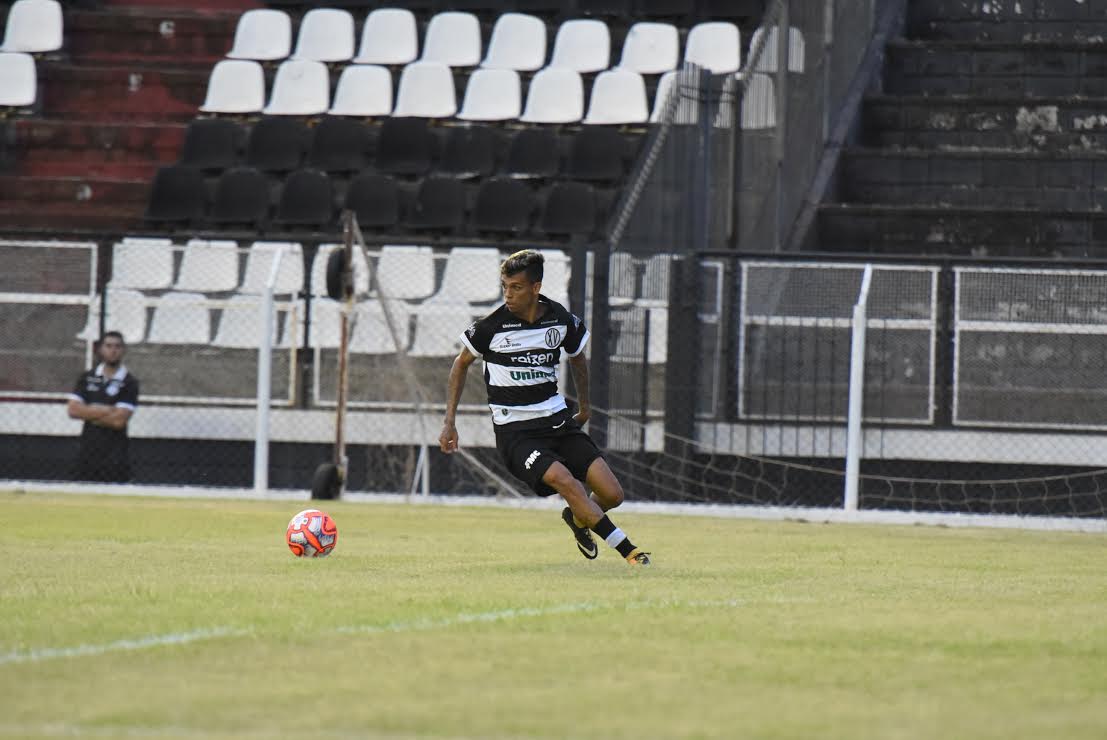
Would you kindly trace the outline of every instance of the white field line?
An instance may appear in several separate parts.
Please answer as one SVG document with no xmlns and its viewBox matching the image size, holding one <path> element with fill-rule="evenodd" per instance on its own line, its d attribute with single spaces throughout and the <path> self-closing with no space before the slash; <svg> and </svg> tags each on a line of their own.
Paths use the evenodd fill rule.
<svg viewBox="0 0 1107 740">
<path fill-rule="evenodd" d="M 164 646 L 177 645 L 224 637 L 235 637 L 248 634 L 249 630 L 237 629 L 226 627 L 213 628 L 120 640 L 108 643 L 96 644 L 86 644 L 68 647 L 57 647 L 37 648 L 0 654 L 0 665 L 6 665 L 24 663 L 34 663 L 63 658 L 94 656 L 115 652 L 140 650 Z"/>
</svg>

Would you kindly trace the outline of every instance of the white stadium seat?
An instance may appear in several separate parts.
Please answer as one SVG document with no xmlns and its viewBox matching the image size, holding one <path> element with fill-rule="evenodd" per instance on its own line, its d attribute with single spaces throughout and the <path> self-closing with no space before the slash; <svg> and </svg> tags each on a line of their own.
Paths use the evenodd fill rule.
<svg viewBox="0 0 1107 740">
<path fill-rule="evenodd" d="M 675 26 L 665 23 L 638 22 L 631 26 L 623 45 L 621 59 L 618 66 L 642 74 L 658 74 L 673 70 L 678 66 L 680 47 L 679 34 Z"/>
<path fill-rule="evenodd" d="M 435 292 L 435 268 L 433 250 L 429 247 L 405 246 L 383 246 L 377 266 L 378 283 L 382 295 L 394 299 L 407 299 L 412 300 L 425 298 Z"/>
<path fill-rule="evenodd" d="M 583 118 L 584 106 L 583 82 L 580 73 L 571 69 L 555 67 L 547 67 L 536 74 L 531 81 L 524 112 L 519 120 L 530 123 L 577 123 Z"/>
<path fill-rule="evenodd" d="M 698 65 L 715 74 L 727 74 L 737 72 L 740 67 L 741 56 L 739 28 L 734 24 L 725 22 L 706 22 L 694 26 L 688 33 L 683 61 Z"/>
<path fill-rule="evenodd" d="M 776 73 L 779 51 L 777 47 L 778 28 L 774 26 L 768 30 L 768 34 L 764 34 L 765 29 L 759 28 L 755 30 L 750 41 L 750 50 L 754 49 L 760 37 L 765 35 L 763 50 L 756 63 L 756 72 Z M 805 43 L 803 33 L 797 27 L 789 27 L 788 72 L 803 73 L 805 69 Z"/>
<path fill-rule="evenodd" d="M 157 300 L 150 324 L 150 329 L 147 341 L 151 343 L 174 344 L 200 344 L 205 345 L 210 342 L 211 319 L 209 306 L 207 300 L 201 293 L 167 293 Z"/>
<path fill-rule="evenodd" d="M 113 288 L 157 289 L 167 289 L 173 284 L 174 268 L 173 248 L 170 239 L 127 239 L 115 244 L 112 253 L 112 274 L 109 286 Z"/>
<path fill-rule="evenodd" d="M 667 254 L 653 255 L 647 260 L 643 277 L 642 296 L 638 303 L 647 306 L 668 306 L 671 257 Z"/>
<path fill-rule="evenodd" d="M 392 78 L 389 69 L 380 65 L 354 64 L 344 68 L 339 79 L 329 113 L 336 116 L 375 117 L 387 116 L 391 114 L 393 105 L 392 92 Z"/>
<path fill-rule="evenodd" d="M 326 277 L 327 261 L 331 252 L 343 246 L 338 244 L 324 244 L 319 246 L 312 265 L 311 274 L 311 295 L 316 296 L 327 296 Z M 353 253 L 354 281 L 355 293 L 359 295 L 368 294 L 370 283 L 369 268 L 364 257 L 364 253 L 358 248 L 354 248 Z"/>
<path fill-rule="evenodd" d="M 466 302 L 448 302 L 428 301 L 417 308 L 415 312 L 415 330 L 413 342 L 408 354 L 414 357 L 443 357 L 457 355 L 460 345 L 459 336 L 472 321 L 472 311 Z"/>
<path fill-rule="evenodd" d="M 645 84 L 641 74 L 625 69 L 617 68 L 601 72 L 594 80 L 588 111 L 583 123 L 588 124 L 629 124 L 644 123 L 650 118 Z"/>
<path fill-rule="evenodd" d="M 30 54 L 0 52 L 0 106 L 18 108 L 30 106 L 35 103 L 37 96 L 37 76 L 34 58 Z"/>
<path fill-rule="evenodd" d="M 275 61 L 287 58 L 291 51 L 292 28 L 291 19 L 285 11 L 270 9 L 254 9 L 246 12 L 239 18 L 231 50 L 227 54 L 227 58 L 263 61 Z"/>
<path fill-rule="evenodd" d="M 350 338 L 350 352 L 364 354 L 389 354 L 398 351 L 394 338 L 399 340 L 402 350 L 407 348 L 409 329 L 409 310 L 403 301 L 389 300 L 387 315 L 382 300 L 372 299 L 356 304 L 354 311 L 354 322 Z M 388 321 L 392 322 L 391 328 Z"/>
<path fill-rule="evenodd" d="M 293 59 L 326 62 L 344 62 L 350 60 L 354 55 L 355 34 L 353 17 L 348 11 L 329 8 L 315 8 L 306 12 L 301 21 Z"/>
<path fill-rule="evenodd" d="M 481 65 L 485 68 L 500 69 L 509 69 L 519 71 L 535 71 L 545 66 L 547 39 L 546 25 L 539 18 L 529 15 L 511 12 L 500 15 L 493 28 L 486 55 Z"/>
<path fill-rule="evenodd" d="M 432 300 L 437 301 L 452 301 L 470 304 L 481 304 L 497 301 L 501 295 L 499 283 L 499 268 L 502 261 L 499 251 L 495 248 L 455 248 L 450 249 L 443 276 L 442 284 Z"/>
<path fill-rule="evenodd" d="M 130 345 L 138 344 L 144 341 L 146 330 L 146 299 L 143 293 L 137 290 L 108 288 L 107 293 L 108 308 L 104 324 L 107 330 L 120 332 L 124 337 L 124 341 Z M 87 340 L 97 340 L 100 335 L 100 317 L 101 303 L 100 296 L 97 296 L 90 307 L 87 324 L 77 338 Z"/>
<path fill-rule="evenodd" d="M 278 250 L 283 248 L 284 252 L 279 267 L 274 291 L 275 295 L 298 294 L 303 288 L 303 253 L 300 243 L 254 242 L 248 253 L 245 274 L 238 292 L 246 294 L 259 294 L 264 292 L 271 273 L 273 260 Z"/>
<path fill-rule="evenodd" d="M 539 250 L 544 258 L 544 275 L 542 283 L 542 294 L 570 309 L 568 294 L 568 286 L 570 275 L 570 264 L 569 259 L 563 252 L 556 250 Z M 578 306 L 577 311 L 582 310 Z"/>
<path fill-rule="evenodd" d="M 237 244 L 233 241 L 212 241 L 193 239 L 186 244 L 174 290 L 179 291 L 218 292 L 232 291 L 237 287 L 239 264 Z"/>
<path fill-rule="evenodd" d="M 0 51 L 7 52 L 45 53 L 60 50 L 63 44 L 63 15 L 60 3 L 55 0 L 17 0 L 11 6 L 8 15 L 4 39 Z"/>
<path fill-rule="evenodd" d="M 610 289 L 609 302 L 611 306 L 619 307 L 629 305 L 633 303 L 637 293 L 637 281 L 636 270 L 633 257 L 628 252 L 611 252 L 609 263 Z"/>
<path fill-rule="evenodd" d="M 211 113 L 238 114 L 259 113 L 265 105 L 265 87 L 264 70 L 259 62 L 251 60 L 222 60 L 214 66 L 209 79 L 205 101 L 199 110 Z"/>
<path fill-rule="evenodd" d="M 668 309 L 664 307 L 653 307 L 648 310 L 648 333 L 647 364 L 664 364 L 667 359 L 668 319 Z"/>
<path fill-rule="evenodd" d="M 326 65 L 321 61 L 301 60 L 294 59 L 282 62 L 277 70 L 269 103 L 262 111 L 267 115 L 292 115 L 301 116 L 323 114 L 329 109 L 329 74 Z"/>
<path fill-rule="evenodd" d="M 741 129 L 756 129 L 771 128 L 776 125 L 775 98 L 775 88 L 772 76 L 768 74 L 755 72 L 750 76 L 744 96 L 742 100 Z"/>
<path fill-rule="evenodd" d="M 357 64 L 405 65 L 418 58 L 418 36 L 415 16 L 409 9 L 381 8 L 370 12 L 363 27 L 359 53 L 353 62 Z"/>
<path fill-rule="evenodd" d="M 324 297 L 317 297 L 311 301 L 311 321 L 308 339 L 309 346 L 317 349 L 332 348 L 338 347 L 340 343 L 340 326 L 339 322 L 341 306 L 340 302 Z"/>
<path fill-rule="evenodd" d="M 464 100 L 460 111 L 457 115 L 457 119 L 475 121 L 504 121 L 518 119 L 521 111 L 521 82 L 517 72 L 509 69 L 478 69 L 471 74 L 466 87 Z"/>
<path fill-rule="evenodd" d="M 471 67 L 481 63 L 482 47 L 480 25 L 476 16 L 470 13 L 449 11 L 436 14 L 428 23 L 421 60 L 444 64 L 450 67 Z"/>
<path fill-rule="evenodd" d="M 260 346 L 262 333 L 261 302 L 260 296 L 238 295 L 232 297 L 222 308 L 220 321 L 212 344 L 219 347 L 238 348 L 256 348 Z M 275 314 L 272 329 L 271 341 L 273 346 L 278 346 L 278 318 Z"/>
<path fill-rule="evenodd" d="M 447 118 L 454 116 L 457 110 L 454 82 L 450 67 L 437 62 L 420 61 L 406 65 L 401 74 L 396 104 L 392 114 L 395 117 Z"/>
<path fill-rule="evenodd" d="M 610 60 L 610 35 L 606 24 L 598 20 L 567 20 L 559 27 L 555 40 L 553 52 L 549 66 L 566 68 L 583 73 L 597 72 L 608 68 Z"/>
</svg>

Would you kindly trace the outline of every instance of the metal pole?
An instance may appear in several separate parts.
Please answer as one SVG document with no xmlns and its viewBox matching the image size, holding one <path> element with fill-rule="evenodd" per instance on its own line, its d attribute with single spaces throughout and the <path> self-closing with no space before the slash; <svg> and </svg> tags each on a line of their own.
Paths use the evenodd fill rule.
<svg viewBox="0 0 1107 740">
<path fill-rule="evenodd" d="M 281 262 L 284 252 L 284 247 L 280 246 L 275 253 L 261 303 L 261 335 L 259 345 L 257 387 L 257 410 L 255 440 L 254 475 L 254 491 L 260 495 L 268 490 L 269 440 L 269 427 L 271 396 L 272 340 L 274 325 L 274 290 Z"/>
<path fill-rule="evenodd" d="M 860 293 L 853 310 L 850 374 L 848 403 L 846 475 L 845 481 L 844 508 L 847 512 L 854 512 L 858 510 L 859 472 L 859 465 L 862 441 L 862 423 L 864 384 L 866 323 L 867 317 L 867 301 L 872 273 L 872 265 L 868 264 L 865 268 Z"/>
</svg>

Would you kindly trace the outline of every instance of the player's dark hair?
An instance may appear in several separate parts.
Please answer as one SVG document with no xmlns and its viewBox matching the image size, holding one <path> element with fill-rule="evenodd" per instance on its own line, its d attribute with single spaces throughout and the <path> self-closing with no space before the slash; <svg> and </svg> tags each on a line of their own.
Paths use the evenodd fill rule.
<svg viewBox="0 0 1107 740">
<path fill-rule="evenodd" d="M 125 344 L 125 340 L 121 332 L 113 330 L 104 333 L 101 337 L 97 344 L 98 345 L 108 338 L 114 338 L 118 339 L 121 344 Z"/>
<path fill-rule="evenodd" d="M 534 249 L 526 249 L 513 253 L 501 264 L 501 274 L 506 277 L 512 276 L 524 271 L 529 282 L 533 283 L 542 281 L 544 273 L 544 257 Z"/>
</svg>

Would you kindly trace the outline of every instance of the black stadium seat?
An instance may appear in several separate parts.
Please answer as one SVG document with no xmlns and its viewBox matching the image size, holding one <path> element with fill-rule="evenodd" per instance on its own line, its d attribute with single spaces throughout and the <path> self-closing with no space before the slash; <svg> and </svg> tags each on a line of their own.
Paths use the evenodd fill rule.
<svg viewBox="0 0 1107 740">
<path fill-rule="evenodd" d="M 298 168 L 302 164 L 307 140 L 307 129 L 303 123 L 293 118 L 275 116 L 261 118 L 252 128 L 247 143 L 246 164 L 267 172 L 287 172 Z"/>
<path fill-rule="evenodd" d="M 514 177 L 542 179 L 556 176 L 560 169 L 560 147 L 557 133 L 550 128 L 533 128 L 520 130 L 510 143 L 506 158 L 505 173 Z"/>
<path fill-rule="evenodd" d="M 626 143 L 617 129 L 599 126 L 585 126 L 574 136 L 570 149 L 567 171 L 569 177 L 580 180 L 613 182 L 622 178 L 625 173 Z"/>
<path fill-rule="evenodd" d="M 327 116 L 314 128 L 308 161 L 309 166 L 331 173 L 338 172 L 355 172 L 364 169 L 369 163 L 371 138 L 368 126 L 364 123 L 355 119 Z"/>
<path fill-rule="evenodd" d="M 356 213 L 360 228 L 367 229 L 391 227 L 399 222 L 399 196 L 396 182 L 388 176 L 372 173 L 364 173 L 357 176 L 350 181 L 345 200 L 345 208 L 352 210 Z"/>
<path fill-rule="evenodd" d="M 186 132 L 179 164 L 198 168 L 209 171 L 224 170 L 237 164 L 242 155 L 244 135 L 240 126 L 232 120 L 221 118 L 197 119 L 190 122 Z"/>
<path fill-rule="evenodd" d="M 464 224 L 466 207 L 466 191 L 464 183 L 452 177 L 429 176 L 420 183 L 415 199 L 414 205 L 408 219 L 409 225 L 415 228 L 454 230 L 460 228 Z"/>
<path fill-rule="evenodd" d="M 491 174 L 495 166 L 496 134 L 490 126 L 455 126 L 450 129 L 444 145 L 438 171 L 461 178 L 483 177 Z"/>
<path fill-rule="evenodd" d="M 194 222 L 203 218 L 207 208 L 208 194 L 202 171 L 196 168 L 184 166 L 170 166 L 159 168 L 152 183 L 150 197 L 145 215 L 146 221 L 159 222 Z"/>
<path fill-rule="evenodd" d="M 321 227 L 330 225 L 335 219 L 334 197 L 330 180 L 326 174 L 318 170 L 302 169 L 291 173 L 286 180 L 280 196 L 275 221 L 278 223 L 293 226 L 308 226 Z"/>
<path fill-rule="evenodd" d="M 385 119 L 382 124 L 377 147 L 376 166 L 382 172 L 399 175 L 421 175 L 430 170 L 436 155 L 436 141 L 429 129 L 427 119 L 403 117 Z"/>
<path fill-rule="evenodd" d="M 236 167 L 226 171 L 221 175 L 216 187 L 210 220 L 218 225 L 235 224 L 242 224 L 255 228 L 264 224 L 268 219 L 270 204 L 270 186 L 266 176 L 254 168 L 246 167 Z"/>
<path fill-rule="evenodd" d="M 589 235 L 595 230 L 596 216 L 596 204 L 592 189 L 588 184 L 573 182 L 559 182 L 551 187 L 544 200 L 544 205 L 539 223 L 539 229 L 547 234 L 556 236 L 577 235 Z"/>
<path fill-rule="evenodd" d="M 478 231 L 490 231 L 517 234 L 528 230 L 535 205 L 535 201 L 533 193 L 527 184 L 516 179 L 508 178 L 493 178 L 482 183 L 477 195 L 472 222 L 474 229 Z"/>
</svg>

